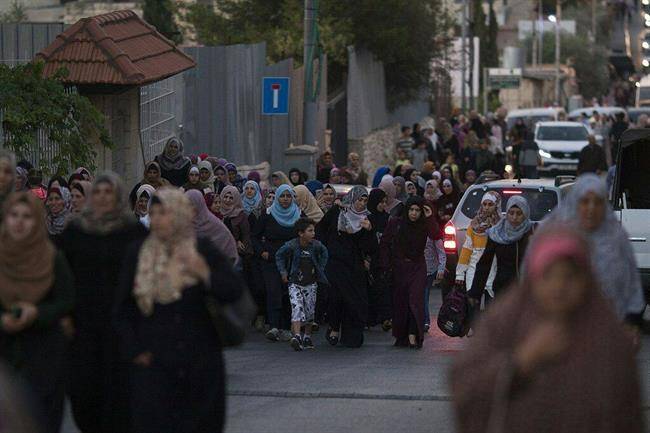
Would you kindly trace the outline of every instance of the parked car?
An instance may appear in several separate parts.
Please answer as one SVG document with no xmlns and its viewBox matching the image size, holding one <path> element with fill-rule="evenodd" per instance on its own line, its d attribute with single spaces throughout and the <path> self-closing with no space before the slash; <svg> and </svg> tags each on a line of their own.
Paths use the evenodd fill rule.
<svg viewBox="0 0 650 433">
<path fill-rule="evenodd" d="M 486 192 L 493 191 L 497 192 L 502 196 L 501 211 L 505 218 L 505 209 L 508 199 L 514 195 L 520 195 L 526 198 L 530 206 L 531 212 L 530 218 L 534 222 L 539 222 L 551 212 L 554 208 L 560 204 L 570 189 L 575 179 L 575 176 L 559 176 L 553 179 L 514 179 L 489 181 L 485 183 L 472 185 L 464 193 L 451 219 L 444 227 L 444 247 L 447 254 L 448 269 L 455 271 L 458 256 L 464 243 L 467 230 L 472 219 L 476 214 L 481 204 L 481 199 Z"/>
<path fill-rule="evenodd" d="M 581 123 L 577 122 L 541 122 L 537 124 L 535 131 L 535 140 L 539 148 L 539 153 L 542 163 L 539 171 L 543 173 L 555 172 L 553 173 L 564 172 L 575 174 L 577 168 L 580 151 L 588 144 L 589 129 Z"/>
<path fill-rule="evenodd" d="M 650 194 L 648 188 L 650 184 L 650 129 L 629 129 L 623 133 L 618 153 L 616 172 L 612 194 L 612 201 L 615 210 L 623 227 L 627 232 L 634 251 L 638 269 L 640 273 L 647 301 L 650 301 Z"/>
<path fill-rule="evenodd" d="M 559 120 L 561 116 L 566 114 L 563 108 L 559 107 L 553 107 L 549 108 L 536 108 L 512 110 L 509 112 L 506 118 L 507 124 L 509 130 L 513 127 L 518 119 L 523 119 L 526 126 L 533 127 L 537 122 Z"/>
</svg>

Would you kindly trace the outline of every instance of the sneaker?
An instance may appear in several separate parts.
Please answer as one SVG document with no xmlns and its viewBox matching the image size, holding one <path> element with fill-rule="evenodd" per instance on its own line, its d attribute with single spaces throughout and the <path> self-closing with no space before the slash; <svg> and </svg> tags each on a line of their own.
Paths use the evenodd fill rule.
<svg viewBox="0 0 650 433">
<path fill-rule="evenodd" d="M 429 332 L 430 328 L 430 324 L 426 323 L 424 326 L 424 332 L 427 333 Z"/>
<path fill-rule="evenodd" d="M 310 336 L 305 336 L 303 340 L 303 348 L 306 349 L 314 349 L 314 345 L 312 340 Z"/>
<path fill-rule="evenodd" d="M 279 331 L 279 337 L 281 341 L 286 342 L 290 341 L 293 336 L 293 335 L 290 331 L 286 330 L 283 330 Z"/>
<path fill-rule="evenodd" d="M 296 335 L 291 338 L 290 343 L 291 347 L 296 351 L 302 351 L 303 349 L 303 345 L 301 337 L 298 335 Z"/>
<path fill-rule="evenodd" d="M 268 340 L 275 342 L 280 341 L 280 331 L 276 328 L 271 328 L 265 335 Z"/>
</svg>

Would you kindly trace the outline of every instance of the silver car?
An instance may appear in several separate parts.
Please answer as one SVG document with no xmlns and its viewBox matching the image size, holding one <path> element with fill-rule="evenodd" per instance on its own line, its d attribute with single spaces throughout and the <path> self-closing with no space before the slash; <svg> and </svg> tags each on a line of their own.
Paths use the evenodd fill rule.
<svg viewBox="0 0 650 433">
<path fill-rule="evenodd" d="M 484 194 L 489 191 L 494 191 L 500 193 L 502 199 L 501 210 L 504 215 L 507 201 L 512 195 L 520 195 L 527 199 L 531 210 L 531 220 L 538 223 L 557 206 L 567 194 L 574 180 L 574 176 L 559 176 L 554 179 L 526 179 L 496 180 L 470 186 L 465 192 L 451 219 L 444 227 L 444 245 L 447 256 L 447 263 L 454 268 L 465 240 L 466 232 L 472 219 L 476 214 L 481 204 L 481 200 Z"/>
</svg>

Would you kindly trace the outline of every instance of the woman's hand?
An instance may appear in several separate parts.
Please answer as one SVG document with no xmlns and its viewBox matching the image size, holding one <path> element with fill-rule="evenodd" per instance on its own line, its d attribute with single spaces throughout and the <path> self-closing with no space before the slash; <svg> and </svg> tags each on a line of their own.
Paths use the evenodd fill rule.
<svg viewBox="0 0 650 433">
<path fill-rule="evenodd" d="M 431 217 L 431 216 L 433 213 L 432 209 L 428 206 L 423 206 L 425 217 L 427 218 Z"/>
<path fill-rule="evenodd" d="M 370 231 L 372 228 L 372 226 L 369 220 L 366 218 L 360 222 L 361 227 L 365 229 L 366 230 Z"/>
<path fill-rule="evenodd" d="M 69 339 L 71 339 L 75 337 L 76 331 L 72 317 L 68 316 L 67 316 L 60 319 L 60 324 L 63 334 Z"/>
<path fill-rule="evenodd" d="M 246 248 L 243 242 L 239 241 L 237 241 L 237 248 L 240 253 L 243 253 L 246 249 Z"/>
<path fill-rule="evenodd" d="M 534 328 L 520 345 L 515 349 L 514 360 L 519 373 L 524 376 L 528 376 L 544 364 L 555 360 L 559 357 L 567 350 L 569 344 L 567 326 L 563 323 L 556 320 L 547 320 Z"/>
<path fill-rule="evenodd" d="M 342 202 L 341 200 L 337 198 L 334 202 L 334 206 L 335 205 L 339 207 L 343 207 Z"/>
<path fill-rule="evenodd" d="M 261 253 L 261 257 L 266 261 L 270 260 L 269 259 L 269 252 L 265 251 Z"/>
<path fill-rule="evenodd" d="M 20 316 L 16 317 L 13 313 L 3 313 L 1 320 L 2 327 L 8 334 L 14 334 L 23 331 L 34 323 L 38 316 L 38 309 L 34 304 L 20 301 L 12 305 L 12 310 L 16 309 L 20 309 Z"/>
<path fill-rule="evenodd" d="M 138 366 L 143 367 L 150 367 L 153 359 L 153 356 L 151 352 L 145 352 L 138 355 L 133 359 L 133 363 Z"/>
</svg>

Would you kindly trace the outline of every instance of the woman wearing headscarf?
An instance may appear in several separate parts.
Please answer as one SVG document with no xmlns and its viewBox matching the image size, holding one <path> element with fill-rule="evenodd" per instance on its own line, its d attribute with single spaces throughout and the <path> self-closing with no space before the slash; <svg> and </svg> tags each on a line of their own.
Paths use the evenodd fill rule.
<svg viewBox="0 0 650 433">
<path fill-rule="evenodd" d="M 317 162 L 317 179 L 323 183 L 327 183 L 331 182 L 330 177 L 331 170 L 335 167 L 333 160 L 333 156 L 331 152 L 325 151 L 319 158 Z"/>
<path fill-rule="evenodd" d="M 247 174 L 247 180 L 256 182 L 259 186 L 261 182 L 261 176 L 259 172 L 255 170 L 252 171 Z"/>
<path fill-rule="evenodd" d="M 236 187 L 229 185 L 224 188 L 221 194 L 221 212 L 224 217 L 223 221 L 235 238 L 239 255 L 241 259 L 252 255 L 253 251 L 251 239 L 251 232 L 248 217 L 243 207 L 241 196 Z"/>
<path fill-rule="evenodd" d="M 506 207 L 506 217 L 497 222 L 494 226 L 487 230 L 488 239 L 482 255 L 476 265 L 476 269 L 473 280 L 468 292 L 472 302 L 475 306 L 481 300 L 491 272 L 494 259 L 496 258 L 496 269 L 492 286 L 495 298 L 520 276 L 520 270 L 529 240 L 534 230 L 534 226 L 530 219 L 530 209 L 527 201 L 523 196 L 515 195 L 508 200 Z M 486 297 L 486 301 L 490 299 Z"/>
<path fill-rule="evenodd" d="M 585 433 L 596 431 L 606 433 L 624 432 L 641 433 L 644 429 L 635 349 L 598 288 L 596 270 L 591 267 L 588 244 L 574 231 L 562 226 L 551 225 L 548 230 L 543 227 L 533 241 L 527 255 L 523 280 L 502 297 L 485 315 L 467 349 L 456 358 L 451 374 L 451 386 L 459 433 L 498 432 L 510 433 L 523 432 Z"/>
<path fill-rule="evenodd" d="M 583 234 L 589 242 L 591 254 L 591 262 L 598 284 L 606 299 L 610 301 L 619 319 L 625 319 L 632 324 L 640 324 L 645 305 L 642 287 L 633 251 L 629 241 L 629 236 L 621 226 L 608 201 L 608 191 L 604 181 L 594 174 L 584 174 L 578 178 L 563 203 L 548 217 L 549 221 L 568 225 Z"/>
<path fill-rule="evenodd" d="M 15 158 L 14 154 L 6 150 L 0 149 L 0 222 L 2 222 L 2 205 L 12 191 L 13 191 L 15 186 L 16 170 Z"/>
<path fill-rule="evenodd" d="M 410 181 L 406 181 L 405 186 L 405 188 L 407 195 L 409 198 L 417 195 L 417 189 L 414 183 Z"/>
<path fill-rule="evenodd" d="M 207 291 L 220 303 L 232 303 L 241 297 L 245 289 L 242 281 L 233 271 L 227 260 L 210 240 L 196 238 L 192 224 L 192 208 L 187 197 L 178 189 L 165 188 L 155 192 L 151 205 L 151 232 L 147 238 L 132 245 L 126 256 L 113 322 L 120 336 L 121 350 L 129 364 L 129 393 L 132 418 L 132 431 L 143 433 L 173 432 L 177 433 L 208 432 L 222 432 L 225 416 L 225 371 L 219 337 L 206 306 L 205 296 Z"/>
<path fill-rule="evenodd" d="M 167 179 L 163 178 L 160 165 L 157 162 L 153 161 L 146 164 L 143 179 L 139 183 L 134 186 L 129 195 L 131 206 L 133 208 L 135 207 L 137 196 L 137 192 L 142 185 L 149 185 L 156 189 L 170 185 L 170 183 Z"/>
<path fill-rule="evenodd" d="M 116 336 L 111 324 L 110 312 L 115 302 L 119 277 L 127 247 L 130 243 L 146 236 L 146 230 L 137 220 L 128 206 L 122 184 L 118 176 L 110 172 L 98 175 L 93 184 L 92 193 L 84 210 L 69 223 L 58 241 L 73 271 L 76 289 L 75 308 L 73 315 L 75 332 L 71 347 L 70 366 L 72 372 L 69 392 L 75 423 L 82 432 L 112 432 L 119 433 L 129 431 L 128 395 L 126 369 L 128 365 L 120 360 Z"/>
<path fill-rule="evenodd" d="M 324 214 L 328 212 L 332 207 L 337 197 L 337 193 L 332 185 L 328 183 L 324 184 L 321 192 L 316 194 L 317 203 Z"/>
<path fill-rule="evenodd" d="M 156 190 L 151 185 L 145 184 L 138 189 L 136 196 L 136 206 L 135 204 L 134 212 L 139 221 L 148 229 L 150 224 L 149 212 L 149 208 L 150 200 Z"/>
<path fill-rule="evenodd" d="M 439 198 L 443 196 L 443 194 L 439 187 L 438 181 L 432 178 L 432 179 L 428 180 L 425 185 L 424 196 L 425 199 L 432 204 L 436 204 L 436 210 L 437 208 L 437 202 Z"/>
<path fill-rule="evenodd" d="M 206 205 L 210 213 L 216 217 L 220 220 L 223 220 L 223 216 L 221 213 L 221 202 L 220 195 L 213 192 L 205 194 L 204 199 Z"/>
<path fill-rule="evenodd" d="M 382 179 L 385 175 L 390 175 L 391 172 L 390 167 L 386 166 L 382 166 L 377 169 L 373 178 L 372 183 L 372 188 L 378 188 L 380 183 Z"/>
<path fill-rule="evenodd" d="M 499 223 L 501 219 L 501 197 L 496 191 L 489 191 L 484 194 L 482 198 L 480 207 L 467 230 L 464 244 L 463 244 L 456 268 L 456 285 L 463 287 L 467 290 L 471 289 L 476 269 L 477 264 L 482 256 L 488 241 L 487 230 Z M 493 261 L 488 277 L 485 288 L 485 292 L 493 299 L 494 293 L 492 289 L 494 278 L 496 274 L 496 262 Z"/>
<path fill-rule="evenodd" d="M 74 298 L 74 286 L 71 272 L 63 253 L 57 251 L 49 239 L 45 222 L 45 214 L 41 201 L 27 191 L 11 195 L 4 203 L 4 219 L 0 227 L 0 357 L 15 369 L 28 386 L 44 417 L 43 432 L 58 433 L 62 420 L 64 399 L 67 343 L 58 321 L 72 310 Z"/>
<path fill-rule="evenodd" d="M 284 172 L 280 171 L 277 171 L 272 173 L 271 177 L 272 185 L 274 188 L 278 188 L 282 185 L 287 185 L 292 186 L 292 185 L 290 181 Z"/>
<path fill-rule="evenodd" d="M 241 193 L 243 189 L 243 186 L 246 181 L 237 171 L 237 167 L 232 163 L 228 163 L 224 166 L 227 171 L 229 183 L 237 188 L 237 190 Z"/>
<path fill-rule="evenodd" d="M 277 188 L 273 204 L 259 218 L 253 232 L 253 243 L 256 256 L 259 260 L 265 287 L 267 307 L 267 320 L 271 328 L 266 335 L 267 339 L 274 341 L 279 341 L 281 337 L 288 341 L 292 336 L 289 329 L 288 293 L 275 262 L 275 256 L 279 248 L 286 242 L 296 237 L 294 225 L 301 216 L 301 212 L 295 201 L 295 193 L 290 185 L 282 184 Z"/>
<path fill-rule="evenodd" d="M 192 164 L 191 160 L 184 155 L 184 147 L 182 141 L 176 137 L 172 137 L 167 142 L 162 153 L 156 156 L 155 160 L 160 166 L 162 177 L 169 181 L 173 185 L 177 187 L 181 186 L 186 182 L 188 172 Z"/>
<path fill-rule="evenodd" d="M 244 184 L 242 201 L 244 210 L 247 215 L 255 214 L 259 210 L 262 199 L 261 190 L 259 184 L 253 180 L 249 180 Z M 259 216 L 259 212 L 256 216 L 255 217 Z"/>
<path fill-rule="evenodd" d="M 223 165 L 218 165 L 214 170 L 215 179 L 214 184 L 214 191 L 218 194 L 220 194 L 224 187 L 230 184 L 228 177 L 228 174 L 226 170 Z"/>
<path fill-rule="evenodd" d="M 378 187 L 386 193 L 386 198 L 387 202 L 385 206 L 385 211 L 389 213 L 390 216 L 396 216 L 400 215 L 403 209 L 403 203 L 396 198 L 396 188 L 391 175 L 385 175 Z"/>
<path fill-rule="evenodd" d="M 456 187 L 454 182 L 449 179 L 444 179 L 442 182 L 442 189 L 443 195 L 437 200 L 438 208 L 438 218 L 441 225 L 446 224 L 452 217 L 460 201 L 460 192 Z"/>
<path fill-rule="evenodd" d="M 47 230 L 50 236 L 54 237 L 60 235 L 63 231 L 68 221 L 70 213 L 70 192 L 64 187 L 51 187 L 48 191 L 46 202 L 47 218 L 46 216 Z"/>
<path fill-rule="evenodd" d="M 79 214 L 84 208 L 90 197 L 92 190 L 92 184 L 87 181 L 83 180 L 75 182 L 71 185 L 71 203 L 70 210 L 73 215 Z"/>
<path fill-rule="evenodd" d="M 67 181 L 61 176 L 56 175 L 58 176 L 53 176 L 49 181 L 47 187 L 48 190 L 53 187 L 59 188 L 63 187 L 69 189 L 69 185 Z"/>
<path fill-rule="evenodd" d="M 379 248 L 370 256 L 369 283 L 368 293 L 369 303 L 369 310 L 368 325 L 373 326 L 380 323 L 385 331 L 390 330 L 391 306 L 391 299 L 392 294 L 389 283 L 384 277 L 381 267 Z M 370 191 L 369 195 L 367 208 L 370 213 L 368 217 L 377 240 L 378 245 L 388 223 L 390 216 L 385 210 L 387 199 L 386 193 L 379 188 L 375 188 Z"/>
<path fill-rule="evenodd" d="M 213 169 L 212 165 L 209 161 L 205 160 L 198 163 L 200 188 L 203 193 L 214 192 L 216 178 Z"/>
<path fill-rule="evenodd" d="M 291 168 L 289 172 L 289 179 L 292 185 L 293 186 L 302 185 L 304 184 L 304 180 L 301 171 L 297 168 Z"/>
<path fill-rule="evenodd" d="M 424 289 L 427 277 L 427 266 L 424 253 L 427 239 L 438 240 L 441 234 L 432 211 L 426 204 L 423 198 L 417 196 L 407 199 L 402 217 L 391 219 L 386 228 L 380 242 L 381 269 L 386 273 L 392 274 L 393 290 L 392 325 L 393 335 L 396 339 L 395 346 L 417 348 L 421 348 L 423 343 L 425 319 Z"/>
<path fill-rule="evenodd" d="M 294 187 L 294 191 L 296 195 L 296 203 L 300 209 L 306 216 L 317 224 L 322 220 L 324 214 L 318 205 L 318 203 L 315 198 L 304 185 L 299 185 Z"/>
<path fill-rule="evenodd" d="M 235 264 L 239 258 L 236 242 L 230 231 L 223 222 L 223 221 L 211 213 L 203 196 L 199 191 L 191 190 L 185 193 L 194 209 L 194 218 L 192 219 L 196 237 L 209 239 L 222 254 L 229 259 L 231 264 Z"/>
<path fill-rule="evenodd" d="M 94 180 L 92 173 L 87 168 L 83 167 L 79 167 L 75 170 L 74 174 L 77 174 L 82 176 L 83 180 L 87 181 L 92 183 Z"/>
<path fill-rule="evenodd" d="M 15 192 L 28 191 L 29 188 L 28 183 L 28 172 L 22 167 L 16 167 L 15 189 L 14 190 Z"/>
<path fill-rule="evenodd" d="M 419 173 L 416 169 L 410 168 L 405 172 L 404 177 L 407 182 L 411 181 L 416 188 L 416 194 L 423 197 L 424 190 L 420 183 L 424 184 L 423 180 L 420 179 Z"/>
<path fill-rule="evenodd" d="M 401 176 L 397 176 L 393 178 L 393 184 L 395 185 L 396 199 L 404 204 L 408 200 L 408 195 L 406 191 L 406 183 L 405 179 Z"/>
<path fill-rule="evenodd" d="M 192 166 L 188 172 L 188 176 L 187 181 L 181 188 L 182 192 L 186 192 L 190 190 L 198 190 L 203 192 L 204 187 L 204 183 L 201 182 L 201 178 L 200 171 L 198 166 Z"/>
<path fill-rule="evenodd" d="M 364 339 L 363 331 L 368 319 L 367 260 L 377 249 L 377 239 L 373 232 L 368 217 L 370 213 L 367 209 L 368 193 L 364 186 L 354 186 L 343 198 L 342 203 L 331 208 L 320 222 L 318 236 L 328 249 L 329 255 L 326 271 L 330 285 L 328 292 L 328 319 L 330 327 L 327 332 L 328 341 L 333 345 L 340 343 L 347 347 L 359 348 L 363 343 Z"/>
<path fill-rule="evenodd" d="M 334 184 L 341 184 L 342 182 L 341 169 L 340 169 L 336 167 L 332 168 L 330 172 L 329 183 Z"/>
</svg>

